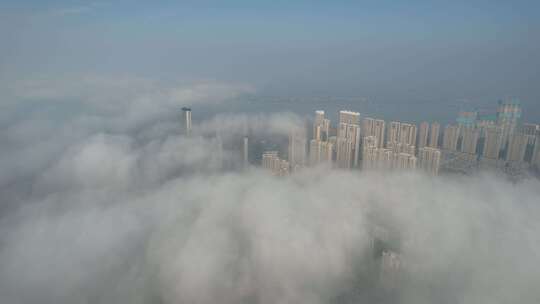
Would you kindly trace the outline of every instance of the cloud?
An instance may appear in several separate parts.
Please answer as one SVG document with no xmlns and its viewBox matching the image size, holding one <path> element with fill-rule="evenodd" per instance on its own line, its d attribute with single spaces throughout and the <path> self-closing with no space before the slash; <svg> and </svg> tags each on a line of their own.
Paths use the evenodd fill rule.
<svg viewBox="0 0 540 304">
<path fill-rule="evenodd" d="M 184 103 L 201 104 L 216 104 L 230 99 L 244 93 L 252 93 L 255 89 L 251 86 L 246 84 L 224 83 L 209 80 L 176 82 L 159 82 L 151 79 L 122 75 L 111 76 L 107 75 L 70 75 L 63 77 L 55 77 L 45 76 L 15 81 L 3 85 L 5 90 L 10 93 L 11 99 L 3 102 L 26 101 L 40 101 L 45 102 L 70 100 L 75 103 L 81 103 L 95 107 L 99 106 L 103 110 L 125 110 L 130 107 L 148 105 L 162 106 L 166 105 L 170 106 Z"/>
<path fill-rule="evenodd" d="M 233 97 L 246 92 L 249 86 L 211 82 L 179 83 L 166 84 L 147 79 L 128 76 L 109 76 L 93 75 L 89 76 L 55 77 L 27 79 L 3 84 L 6 93 L 2 101 L 3 108 L 0 123 L 4 128 L 0 132 L 0 142 L 3 148 L 0 163 L 4 169 L 0 174 L 0 186 L 24 179 L 33 174 L 35 170 L 44 168 L 66 149 L 94 135 L 103 133 L 107 134 L 135 136 L 166 136 L 166 131 L 178 132 L 179 109 L 184 105 L 201 106 L 222 103 Z M 185 94 L 173 94 L 173 92 L 189 92 Z"/>
<path fill-rule="evenodd" d="M 242 169 L 239 143 L 244 135 L 281 142 L 290 128 L 304 123 L 293 113 L 259 114 L 222 114 L 194 123 L 194 133 L 188 138 L 181 133 L 177 115 L 169 115 L 166 106 L 219 100 L 226 104 L 231 92 L 243 93 L 244 89 L 217 83 L 182 87 L 176 99 L 169 97 L 174 90 L 149 80 L 109 80 L 101 77 L 81 81 L 58 81 L 56 86 L 34 83 L 17 95 L 19 103 L 4 104 L 9 113 L 2 122 L 0 153 L 0 303 L 218 303 L 503 303 L 514 302 L 535 303 L 540 296 L 536 287 L 540 283 L 539 242 L 540 228 L 539 181 L 533 178 L 514 183 L 492 175 L 428 177 L 416 172 L 370 173 L 310 168 L 288 177 L 276 178 L 257 168 Z M 396 273 L 396 289 L 384 288 L 377 250 L 377 240 L 399 252 L 402 268 Z M 148 110 L 157 104 L 163 106 L 159 111 Z"/>
<path fill-rule="evenodd" d="M 489 303 L 501 298 L 511 301 L 517 299 L 534 300 L 537 295 L 533 286 L 539 279 L 537 239 L 538 219 L 526 211 L 537 213 L 538 182 L 515 185 L 489 177 L 454 180 L 450 178 L 432 179 L 416 175 L 369 176 L 355 173 L 310 170 L 300 175 L 280 180 L 258 171 L 251 172 L 192 176 L 173 179 L 143 191 L 127 190 L 115 185 L 116 175 L 108 178 L 112 188 L 99 191 L 91 188 L 69 189 L 42 197 L 13 215 L 3 224 L 2 277 L 2 295 L 12 295 L 14 300 L 66 303 L 88 300 L 96 302 L 145 302 L 149 299 L 166 302 L 232 303 L 257 301 L 263 303 L 289 302 L 314 303 L 332 302 L 343 295 L 363 300 L 376 298 L 376 293 L 364 290 L 379 276 L 370 269 L 370 230 L 376 211 L 401 232 L 405 279 L 401 291 L 405 303 L 423 303 L 445 301 Z M 481 193 L 497 185 L 493 198 Z M 19 286 L 25 286 L 24 294 L 16 292 Z M 90 177 L 97 170 L 88 168 Z"/>
</svg>

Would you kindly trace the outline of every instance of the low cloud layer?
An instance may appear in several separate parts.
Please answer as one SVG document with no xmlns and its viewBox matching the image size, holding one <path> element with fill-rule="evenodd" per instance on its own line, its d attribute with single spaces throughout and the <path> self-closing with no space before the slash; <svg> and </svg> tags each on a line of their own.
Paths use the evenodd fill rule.
<svg viewBox="0 0 540 304">
<path fill-rule="evenodd" d="M 112 103 L 113 111 L 108 110 L 105 102 L 92 102 L 95 96 L 89 91 L 89 98 L 69 98 L 76 106 L 61 113 L 29 110 L 22 116 L 20 103 L 8 105 L 9 119 L 2 119 L 0 225 L 0 302 L 5 303 L 442 303 L 537 303 L 540 297 L 536 287 L 540 282 L 540 204 L 540 182 L 533 178 L 513 184 L 497 176 L 485 175 L 467 177 L 445 176 L 433 178 L 416 173 L 363 173 L 311 168 L 288 177 L 278 178 L 256 168 L 240 169 L 241 153 L 233 143 L 247 133 L 278 140 L 287 134 L 288 127 L 303 123 L 293 114 L 258 115 L 224 114 L 195 124 L 193 137 L 186 137 L 181 134 L 177 116 L 164 111 L 150 112 L 136 102 Z M 380 259 L 373 254 L 374 238 L 396 240 L 401 262 L 394 289 L 386 290 L 381 282 Z M 243 90 L 222 92 L 228 85 L 219 83 L 217 91 L 205 85 L 180 89 L 183 103 L 196 103 L 203 95 L 217 103 Z M 43 98 L 43 107 L 55 107 L 65 94 L 49 99 Z"/>
</svg>

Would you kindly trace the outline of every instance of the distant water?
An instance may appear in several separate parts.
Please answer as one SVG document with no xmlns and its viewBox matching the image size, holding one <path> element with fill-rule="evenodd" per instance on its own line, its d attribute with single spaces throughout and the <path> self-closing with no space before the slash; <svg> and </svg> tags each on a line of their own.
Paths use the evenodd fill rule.
<svg viewBox="0 0 540 304">
<path fill-rule="evenodd" d="M 336 121 L 340 110 L 348 110 L 360 112 L 362 117 L 371 117 L 384 119 L 388 121 L 395 120 L 406 122 L 419 123 L 423 121 L 437 121 L 443 124 L 454 122 L 459 112 L 464 106 L 458 102 L 430 101 L 422 101 L 404 102 L 380 100 L 374 101 L 363 98 L 334 98 L 330 97 L 326 98 L 298 98 L 250 96 L 251 97 L 243 97 L 227 102 L 226 105 L 216 106 L 209 108 L 193 109 L 193 117 L 201 119 L 223 112 L 248 113 L 263 113 L 292 112 L 302 116 L 313 116 L 314 110 L 324 110 L 329 118 L 334 122 Z M 494 112 L 496 109 L 496 101 L 488 107 Z"/>
</svg>

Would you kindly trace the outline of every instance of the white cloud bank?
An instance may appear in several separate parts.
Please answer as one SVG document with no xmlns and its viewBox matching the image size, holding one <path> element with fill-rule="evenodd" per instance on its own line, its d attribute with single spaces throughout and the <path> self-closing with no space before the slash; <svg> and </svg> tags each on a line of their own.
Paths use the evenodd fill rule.
<svg viewBox="0 0 540 304">
<path fill-rule="evenodd" d="M 228 171 L 220 169 L 222 160 L 237 160 L 239 151 L 219 145 L 213 136 L 217 130 L 225 143 L 241 138 L 247 124 L 252 134 L 284 135 L 287 129 L 281 126 L 299 124 L 298 117 L 288 114 L 251 116 L 226 114 L 197 124 L 194 136 L 187 139 L 178 132 L 177 118 L 163 113 L 148 113 L 134 101 L 110 98 L 112 112 L 106 106 L 106 94 L 98 98 L 91 93 L 81 102 L 89 104 L 57 119 L 44 113 L 1 122 L 7 126 L 1 134 L 0 265 L 0 303 L 433 303 L 536 303 L 540 298 L 536 285 L 540 284 L 540 181 L 532 179 L 511 183 L 494 176 L 457 177 L 447 176 L 432 178 L 419 174 L 394 173 L 386 174 L 334 171 L 314 168 L 286 178 L 275 178 L 257 169 Z M 378 270 L 371 246 L 373 231 L 382 227 L 398 240 L 402 263 L 398 288 L 389 294 L 380 288 Z M 200 96 L 219 96 L 227 93 L 186 93 L 186 100 Z M 122 113 L 122 106 L 142 119 L 132 120 Z M 56 102 L 44 101 L 43 108 Z M 65 93 L 51 99 L 60 100 Z"/>
</svg>

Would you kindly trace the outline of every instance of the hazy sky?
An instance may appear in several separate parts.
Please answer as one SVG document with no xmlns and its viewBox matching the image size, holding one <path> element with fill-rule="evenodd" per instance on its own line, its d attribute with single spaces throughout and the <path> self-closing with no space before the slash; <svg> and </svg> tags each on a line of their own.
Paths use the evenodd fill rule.
<svg viewBox="0 0 540 304">
<path fill-rule="evenodd" d="M 534 177 L 513 182 L 489 172 L 471 176 L 442 175 L 436 178 L 417 172 L 328 171 L 328 167 L 309 168 L 287 177 L 274 177 L 257 167 L 261 150 L 271 146 L 285 151 L 288 132 L 304 123 L 302 115 L 320 107 L 332 116 L 342 107 L 391 119 L 451 119 L 458 109 L 457 99 L 494 109 L 496 99 L 510 95 L 521 98 L 526 118 L 540 123 L 540 78 L 539 5 L 532 2 L 464 1 L 436 4 L 426 1 L 350 1 L 226 1 L 140 1 L 92 2 L 72 1 L 4 1 L 0 1 L 0 303 L 270 303 L 538 303 L 540 279 L 540 181 Z M 397 289 L 386 292 L 372 245 L 373 238 L 398 239 L 402 266 L 396 278 Z M 182 135 L 179 107 L 193 106 L 193 136 Z M 241 141 L 248 131 L 253 168 L 242 169 Z M 267 96 L 323 96 L 316 101 L 272 99 Z M 272 113 L 214 113 L 239 111 Z M 248 100 L 246 95 L 264 96 Z"/>
<path fill-rule="evenodd" d="M 260 94 L 323 96 L 363 96 L 383 102 L 410 102 L 418 100 L 449 104 L 457 99 L 469 99 L 473 104 L 493 102 L 499 98 L 512 96 L 520 98 L 532 118 L 540 116 L 540 41 L 540 8 L 536 1 L 178 1 L 8 1 L 0 3 L 0 73 L 3 81 L 36 77 L 56 77 L 75 74 L 134 75 L 157 79 L 184 79 L 228 81 L 246 83 L 255 87 Z"/>
</svg>

